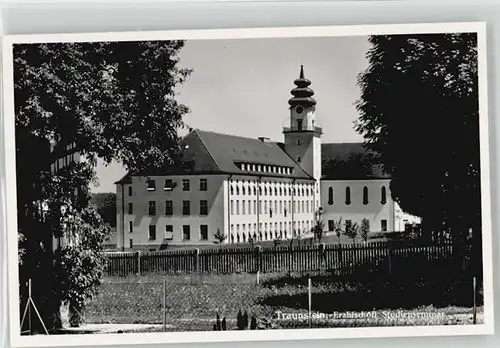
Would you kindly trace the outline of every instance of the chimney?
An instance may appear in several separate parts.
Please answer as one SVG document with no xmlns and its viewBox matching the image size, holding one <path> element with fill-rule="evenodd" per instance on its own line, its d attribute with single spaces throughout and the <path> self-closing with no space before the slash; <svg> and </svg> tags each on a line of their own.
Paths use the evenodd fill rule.
<svg viewBox="0 0 500 348">
<path fill-rule="evenodd" d="M 263 142 L 266 143 L 270 142 L 270 138 L 266 137 L 259 137 L 258 139 Z"/>
</svg>

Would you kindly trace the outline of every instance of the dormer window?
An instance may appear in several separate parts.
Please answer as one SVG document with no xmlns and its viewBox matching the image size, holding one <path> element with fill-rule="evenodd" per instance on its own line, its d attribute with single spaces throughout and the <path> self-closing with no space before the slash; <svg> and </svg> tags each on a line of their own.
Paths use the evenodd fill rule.
<svg viewBox="0 0 500 348">
<path fill-rule="evenodd" d="M 155 180 L 148 180 L 148 184 L 147 191 L 155 191 L 156 187 Z"/>
<path fill-rule="evenodd" d="M 244 171 L 245 171 L 246 167 L 244 163 L 242 163 L 241 166 L 241 170 Z"/>
<path fill-rule="evenodd" d="M 252 166 L 252 171 L 256 171 L 256 167 L 254 163 Z"/>
<path fill-rule="evenodd" d="M 173 187 L 173 180 L 171 179 L 165 179 L 164 187 L 164 191 L 172 191 Z"/>
<path fill-rule="evenodd" d="M 261 165 L 258 165 L 257 167 L 257 171 L 260 172 L 262 171 Z"/>
</svg>

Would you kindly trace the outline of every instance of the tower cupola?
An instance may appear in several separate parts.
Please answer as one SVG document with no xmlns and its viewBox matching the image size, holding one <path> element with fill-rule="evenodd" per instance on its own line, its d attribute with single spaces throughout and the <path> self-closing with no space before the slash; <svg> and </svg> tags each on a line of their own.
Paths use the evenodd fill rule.
<svg viewBox="0 0 500 348">
<path fill-rule="evenodd" d="M 291 108 L 299 106 L 306 108 L 314 107 L 316 104 L 316 100 L 313 98 L 314 92 L 310 87 L 311 81 L 305 78 L 304 72 L 303 65 L 301 65 L 300 74 L 299 78 L 294 81 L 296 87 L 290 91 L 293 96 L 288 102 Z"/>
</svg>

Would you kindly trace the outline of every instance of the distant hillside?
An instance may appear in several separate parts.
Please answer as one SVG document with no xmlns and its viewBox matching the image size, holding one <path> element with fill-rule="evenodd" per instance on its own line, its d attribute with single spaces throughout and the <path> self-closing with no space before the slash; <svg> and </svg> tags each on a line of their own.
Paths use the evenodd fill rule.
<svg viewBox="0 0 500 348">
<path fill-rule="evenodd" d="M 109 224 L 112 227 L 116 227 L 116 193 L 93 193 L 90 203 L 94 206 L 97 211 L 101 216 L 105 222 Z"/>
</svg>

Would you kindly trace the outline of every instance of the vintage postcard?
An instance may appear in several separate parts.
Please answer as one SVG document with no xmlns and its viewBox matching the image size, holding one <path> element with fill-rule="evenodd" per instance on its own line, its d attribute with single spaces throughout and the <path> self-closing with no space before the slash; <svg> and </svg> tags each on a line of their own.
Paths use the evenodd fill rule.
<svg viewBox="0 0 500 348">
<path fill-rule="evenodd" d="M 12 346 L 57 346 L 409 336 L 492 334 L 493 318 L 489 157 L 485 23 L 434 23 L 426 24 L 316 27 L 7 36 L 4 41 L 5 146 L 6 150 L 10 321 Z"/>
</svg>

